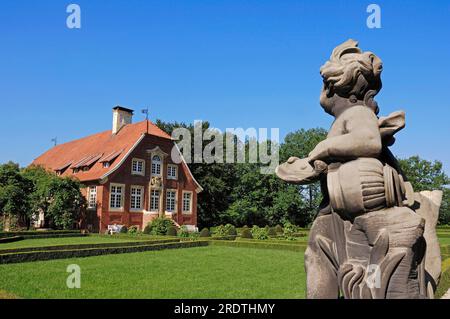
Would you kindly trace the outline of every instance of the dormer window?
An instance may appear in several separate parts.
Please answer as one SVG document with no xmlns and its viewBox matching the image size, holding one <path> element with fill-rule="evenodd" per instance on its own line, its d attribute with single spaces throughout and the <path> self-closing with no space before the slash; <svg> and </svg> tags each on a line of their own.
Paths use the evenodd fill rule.
<svg viewBox="0 0 450 319">
<path fill-rule="evenodd" d="M 151 172 L 153 177 L 154 176 L 161 176 L 161 163 L 162 165 L 161 157 L 158 155 L 156 155 L 152 157 Z"/>
<path fill-rule="evenodd" d="M 144 176 L 145 174 L 145 161 L 141 159 L 133 159 L 132 162 L 132 174 L 135 175 L 140 175 Z"/>
<path fill-rule="evenodd" d="M 100 161 L 102 164 L 103 168 L 109 168 L 116 158 L 120 155 L 121 155 L 122 151 L 122 150 L 118 151 L 114 151 L 111 153 L 110 153 L 100 160 Z"/>
</svg>

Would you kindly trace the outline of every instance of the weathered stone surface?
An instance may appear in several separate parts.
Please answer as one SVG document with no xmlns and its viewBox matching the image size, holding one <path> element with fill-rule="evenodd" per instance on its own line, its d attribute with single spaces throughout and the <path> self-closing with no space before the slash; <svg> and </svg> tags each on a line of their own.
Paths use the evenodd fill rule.
<svg viewBox="0 0 450 319">
<path fill-rule="evenodd" d="M 441 194 L 437 192 L 423 192 L 415 195 L 411 185 L 403 175 L 394 156 L 388 149 L 395 141 L 394 134 L 405 127 L 405 113 L 399 110 L 386 117 L 378 117 L 379 108 L 374 98 L 381 88 L 382 62 L 374 53 L 361 51 L 356 41 L 349 40 L 334 49 L 330 59 L 320 68 L 324 83 L 320 98 L 320 105 L 335 119 L 326 139 L 318 144 L 305 160 L 293 157 L 277 168 L 276 173 L 282 179 L 290 183 L 305 184 L 320 180 L 324 199 L 320 206 L 321 210 L 313 224 L 305 256 L 305 264 L 307 275 L 307 298 L 337 298 L 341 296 L 354 299 L 367 298 L 432 298 L 440 275 L 440 252 L 435 229 Z"/>
</svg>

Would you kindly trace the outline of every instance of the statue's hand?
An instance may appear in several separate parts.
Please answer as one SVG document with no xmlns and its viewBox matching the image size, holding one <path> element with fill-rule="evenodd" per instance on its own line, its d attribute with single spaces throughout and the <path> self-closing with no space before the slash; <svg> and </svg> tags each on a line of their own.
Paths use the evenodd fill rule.
<svg viewBox="0 0 450 319">
<path fill-rule="evenodd" d="M 323 171 L 322 169 L 318 170 L 310 164 L 309 159 L 302 159 L 295 157 L 290 157 L 287 162 L 278 166 L 276 170 L 276 174 L 282 179 L 288 182 L 298 184 L 307 184 L 317 180 L 319 176 Z"/>
</svg>

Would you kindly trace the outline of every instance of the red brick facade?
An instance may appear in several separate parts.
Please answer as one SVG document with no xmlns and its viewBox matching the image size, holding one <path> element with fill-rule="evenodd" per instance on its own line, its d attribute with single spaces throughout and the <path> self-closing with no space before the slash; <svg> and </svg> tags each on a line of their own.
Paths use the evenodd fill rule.
<svg viewBox="0 0 450 319">
<path fill-rule="evenodd" d="M 87 188 L 82 189 L 90 204 L 86 217 L 81 221 L 81 227 L 96 231 L 104 232 L 111 225 L 116 224 L 130 226 L 135 225 L 142 229 L 153 219 L 159 216 L 165 216 L 171 218 L 180 225 L 197 225 L 197 193 L 201 191 L 201 187 L 195 180 L 185 162 L 173 163 L 171 155 L 178 151 L 172 138 L 151 122 L 147 120 L 133 124 L 131 122 L 133 111 L 119 106 L 113 109 L 113 129 L 56 146 L 35 159 L 32 164 L 42 166 L 62 176 L 69 176 L 79 179 Z M 171 176 L 169 176 L 169 165 L 171 169 Z M 154 171 L 151 170 L 154 163 Z"/>
<path fill-rule="evenodd" d="M 135 225 L 142 229 L 153 219 L 161 214 L 171 218 L 180 225 L 197 225 L 197 195 L 198 187 L 188 172 L 184 163 L 174 164 L 170 155 L 174 145 L 172 141 L 158 138 L 147 134 L 144 138 L 130 154 L 118 169 L 109 176 L 103 183 L 97 182 L 85 183 L 87 187 L 97 186 L 97 206 L 95 210 L 91 210 L 91 214 L 96 212 L 97 222 L 91 215 L 83 224 L 87 227 L 104 232 L 109 225 L 118 224 L 130 226 Z M 162 163 L 161 180 L 161 186 L 155 188 L 151 183 L 152 150 L 157 153 L 161 154 Z M 111 185 L 125 185 L 122 209 L 110 209 L 110 195 Z M 142 208 L 139 212 L 131 209 L 131 186 L 139 186 L 143 187 Z M 160 191 L 160 211 L 150 211 L 150 192 L 153 188 Z M 167 201 L 167 190 L 176 190 L 176 211 L 172 214 L 166 211 Z M 144 176 L 132 174 L 132 162 L 135 159 L 146 161 L 144 167 L 145 172 Z M 192 194 L 191 212 L 183 212 L 183 192 L 188 192 Z M 168 179 L 168 164 L 177 166 L 177 179 Z M 88 197 L 88 188 L 84 192 Z"/>
</svg>

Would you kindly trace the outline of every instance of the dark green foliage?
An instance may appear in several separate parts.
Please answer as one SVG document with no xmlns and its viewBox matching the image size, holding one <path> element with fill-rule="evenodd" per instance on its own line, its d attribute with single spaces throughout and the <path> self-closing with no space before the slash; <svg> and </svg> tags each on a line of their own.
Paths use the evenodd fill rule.
<svg viewBox="0 0 450 319">
<path fill-rule="evenodd" d="M 279 234 L 283 234 L 284 231 L 282 226 L 280 225 L 276 225 L 275 228 L 276 233 Z"/>
<path fill-rule="evenodd" d="M 154 235 L 166 235 L 169 227 L 174 225 L 173 220 L 162 217 L 159 217 L 155 219 L 148 225 L 148 229 L 144 230 L 144 233 Z"/>
<path fill-rule="evenodd" d="M 131 225 L 128 229 L 128 234 L 137 234 L 139 231 L 138 226 L 134 225 L 132 227 Z"/>
<path fill-rule="evenodd" d="M 268 235 L 271 237 L 275 237 L 277 236 L 277 232 L 275 227 L 270 227 L 268 230 Z"/>
<path fill-rule="evenodd" d="M 127 226 L 122 226 L 121 230 L 120 228 L 120 233 L 123 234 L 124 234 L 128 233 L 128 229 Z"/>
<path fill-rule="evenodd" d="M 30 209 L 30 202 L 29 198 L 33 188 L 33 183 L 21 173 L 18 165 L 11 162 L 0 166 L 0 219 L 9 219 L 9 224 L 14 227 L 16 225 L 11 225 L 11 221 L 17 221 L 19 226 L 29 226 L 32 215 Z M 3 220 L 2 222 L 2 229 L 3 227 Z"/>
<path fill-rule="evenodd" d="M 217 226 L 215 229 L 213 236 L 217 237 L 226 236 L 237 236 L 237 232 L 236 227 L 230 224 L 226 224 L 225 226 L 223 225 Z"/>
<path fill-rule="evenodd" d="M 254 239 L 262 240 L 266 240 L 269 239 L 268 232 L 269 231 L 265 228 L 261 228 L 255 225 L 252 229 L 251 232 Z"/>
<path fill-rule="evenodd" d="M 271 249 L 291 251 L 300 252 L 304 252 L 306 248 L 306 245 L 298 245 L 288 244 L 272 243 L 265 241 L 255 241 L 257 240 L 249 241 L 226 241 L 218 240 L 216 241 L 209 241 L 209 245 L 225 246 L 234 247 L 250 248 L 267 249 Z"/>
<path fill-rule="evenodd" d="M 40 238 L 49 238 L 44 236 L 53 235 L 63 235 L 80 234 L 80 230 L 57 230 L 55 231 L 29 231 L 7 232 L 0 232 L 0 238 L 4 237 L 17 236 L 33 237 Z"/>
<path fill-rule="evenodd" d="M 144 228 L 143 233 L 147 235 L 150 235 L 151 233 L 152 228 L 151 227 L 151 223 L 148 223 Z"/>
<path fill-rule="evenodd" d="M 87 249 L 72 249 L 52 251 L 48 251 L 44 250 L 42 251 L 18 253 L 4 254 L 0 255 L 0 264 L 28 262 L 34 261 L 59 259 L 84 257 L 105 255 L 108 254 L 115 254 L 128 253 L 169 249 L 183 248 L 207 246 L 209 242 L 205 241 L 190 241 L 186 242 L 166 243 L 135 246 L 125 247 L 127 246 Z"/>
<path fill-rule="evenodd" d="M 1 238 L 0 236 L 0 247 L 1 249 L 1 244 L 3 243 L 7 243 L 19 241 L 24 240 L 24 237 L 20 236 L 13 236 L 11 237 L 7 237 Z"/>
<path fill-rule="evenodd" d="M 190 233 L 185 225 L 183 225 L 183 227 L 182 225 L 178 234 L 179 237 L 184 238 L 189 238 L 191 235 L 191 233 Z"/>
<path fill-rule="evenodd" d="M 446 224 L 450 223 L 450 190 L 448 186 L 450 183 L 450 179 L 444 172 L 442 163 L 438 161 L 433 162 L 422 159 L 418 156 L 413 156 L 406 159 L 399 159 L 399 164 L 403 172 L 411 184 L 416 192 L 427 190 L 443 190 L 443 196 L 440 209 L 439 224 Z"/>
<path fill-rule="evenodd" d="M 298 229 L 297 227 L 289 222 L 287 222 L 284 224 L 283 231 L 284 229 L 283 233 L 284 237 L 289 240 L 294 240 L 295 238 L 295 234 L 297 233 Z"/>
<path fill-rule="evenodd" d="M 82 184 L 77 180 L 70 178 L 65 178 L 59 177 L 54 174 L 47 171 L 41 167 L 33 166 L 27 168 L 22 171 L 23 176 L 32 182 L 33 188 L 33 192 L 29 194 L 30 212 L 34 215 L 38 215 L 40 211 L 43 211 L 49 227 L 59 229 L 73 229 L 80 218 L 85 213 L 86 201 L 80 190 Z"/>
<path fill-rule="evenodd" d="M 0 244 L 0 254 L 17 253 L 31 252 L 40 251 L 58 251 L 65 250 L 82 249 L 105 248 L 137 246 L 142 246 L 158 244 L 169 243 L 176 243 L 180 241 L 179 239 L 158 239 L 156 240 L 151 240 L 131 242 L 126 241 L 120 242 L 105 243 L 91 244 L 79 244 L 59 245 L 55 246 L 35 247 L 12 248 L 6 249 L 2 249 Z"/>
<path fill-rule="evenodd" d="M 241 234 L 241 238 L 252 239 L 253 239 L 253 236 L 251 230 L 247 228 L 243 228 Z"/>
<path fill-rule="evenodd" d="M 169 226 L 167 229 L 166 235 L 169 236 L 177 236 L 177 228 L 174 226 Z"/>
<path fill-rule="evenodd" d="M 261 174 L 261 164 L 248 164 L 195 163 L 188 164 L 193 174 L 205 190 L 198 195 L 198 216 L 200 226 L 210 226 L 229 223 L 236 225 L 242 225 L 247 224 L 252 225 L 275 224 L 287 220 L 302 225 L 306 225 L 312 220 L 321 198 L 316 184 L 306 188 L 287 184 L 273 174 Z M 326 137 L 326 131 L 322 129 L 302 130 L 288 135 L 280 151 L 282 162 L 291 156 L 306 156 L 318 142 Z M 192 133 L 194 129 L 193 125 L 187 125 L 183 123 L 168 123 L 157 120 L 156 124 L 170 135 L 175 128 L 181 127 L 186 128 Z M 204 122 L 202 129 L 204 133 L 209 127 L 209 123 Z M 248 160 L 249 141 L 244 144 Z M 210 142 L 205 140 L 205 144 Z M 195 153 L 191 149 L 191 154 Z"/>
<path fill-rule="evenodd" d="M 209 237 L 211 236 L 210 232 L 208 228 L 203 228 L 200 233 L 199 237 L 206 238 L 204 237 Z"/>
</svg>

